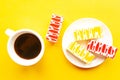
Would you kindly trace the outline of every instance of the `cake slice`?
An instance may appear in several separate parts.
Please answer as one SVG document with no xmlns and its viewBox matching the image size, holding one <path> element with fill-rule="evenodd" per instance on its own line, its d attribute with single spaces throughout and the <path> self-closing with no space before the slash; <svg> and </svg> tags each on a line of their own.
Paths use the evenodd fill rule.
<svg viewBox="0 0 120 80">
<path fill-rule="evenodd" d="M 99 54 L 106 57 L 113 58 L 114 58 L 115 54 L 116 56 L 117 48 L 110 45 L 105 44 L 101 42 L 95 40 L 91 40 L 88 44 L 87 46 L 87 50 L 91 52 L 93 52 L 97 54 Z"/>
<path fill-rule="evenodd" d="M 58 39 L 60 32 L 62 26 L 63 18 L 64 17 L 60 16 L 53 14 L 51 19 L 50 22 L 50 23 L 47 34 L 46 35 L 46 39 L 51 42 L 55 43 Z"/>
<path fill-rule="evenodd" d="M 83 40 L 96 39 L 101 37 L 101 35 L 102 31 L 100 26 L 95 26 L 94 28 L 90 28 L 86 29 L 77 30 L 74 32 L 74 36 L 76 41 Z"/>
<path fill-rule="evenodd" d="M 67 50 L 76 57 L 82 61 L 88 64 L 88 63 L 92 62 L 92 61 L 95 57 L 93 54 L 88 51 L 83 47 L 81 47 L 81 45 L 76 42 L 72 42 L 68 47 Z"/>
</svg>

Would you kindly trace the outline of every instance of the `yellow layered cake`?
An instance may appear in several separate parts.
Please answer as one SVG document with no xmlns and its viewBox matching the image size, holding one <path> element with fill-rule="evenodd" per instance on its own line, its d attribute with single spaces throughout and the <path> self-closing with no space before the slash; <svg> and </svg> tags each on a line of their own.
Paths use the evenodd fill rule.
<svg viewBox="0 0 120 80">
<path fill-rule="evenodd" d="M 96 39 L 101 37 L 101 35 L 102 31 L 100 26 L 95 26 L 97 27 L 85 29 L 77 30 L 74 32 L 74 36 L 76 41 L 83 40 Z"/>
<path fill-rule="evenodd" d="M 93 54 L 88 51 L 83 47 L 79 46 L 81 45 L 76 42 L 72 42 L 68 47 L 67 50 L 72 54 L 81 60 L 86 63 L 88 63 L 92 62 L 92 61 L 95 57 Z"/>
</svg>

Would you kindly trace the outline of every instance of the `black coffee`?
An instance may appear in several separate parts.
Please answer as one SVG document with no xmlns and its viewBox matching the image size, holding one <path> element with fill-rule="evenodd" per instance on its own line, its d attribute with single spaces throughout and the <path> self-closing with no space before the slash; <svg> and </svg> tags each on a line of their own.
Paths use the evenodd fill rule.
<svg viewBox="0 0 120 80">
<path fill-rule="evenodd" d="M 41 43 L 38 38 L 34 35 L 29 33 L 27 33 L 20 35 L 16 40 L 14 46 L 16 52 L 21 58 L 28 59 L 32 59 L 36 57 L 36 55 L 37 57 L 41 50 Z"/>
</svg>

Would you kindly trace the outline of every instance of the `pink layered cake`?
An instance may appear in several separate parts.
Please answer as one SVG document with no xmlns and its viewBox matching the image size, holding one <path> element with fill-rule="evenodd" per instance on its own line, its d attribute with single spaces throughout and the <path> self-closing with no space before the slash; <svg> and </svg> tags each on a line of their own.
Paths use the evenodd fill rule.
<svg viewBox="0 0 120 80">
<path fill-rule="evenodd" d="M 95 40 L 92 40 L 88 43 L 87 48 L 88 51 L 96 53 L 106 57 L 114 58 L 115 55 L 117 51 L 117 48 L 114 47 L 103 43 L 99 42 Z"/>
<path fill-rule="evenodd" d="M 46 37 L 47 40 L 51 42 L 56 42 L 59 36 L 60 31 L 62 24 L 63 21 L 63 17 L 53 14 L 50 22 L 50 27 L 49 25 L 48 31 Z"/>
</svg>

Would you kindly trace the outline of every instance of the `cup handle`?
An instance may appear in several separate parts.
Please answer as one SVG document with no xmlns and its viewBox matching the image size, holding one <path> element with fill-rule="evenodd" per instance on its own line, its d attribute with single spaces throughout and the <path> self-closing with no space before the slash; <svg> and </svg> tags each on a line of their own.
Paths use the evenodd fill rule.
<svg viewBox="0 0 120 80">
<path fill-rule="evenodd" d="M 9 37 L 13 35 L 13 34 L 16 32 L 10 29 L 6 29 L 5 33 L 7 33 L 5 34 L 9 36 Z"/>
</svg>

